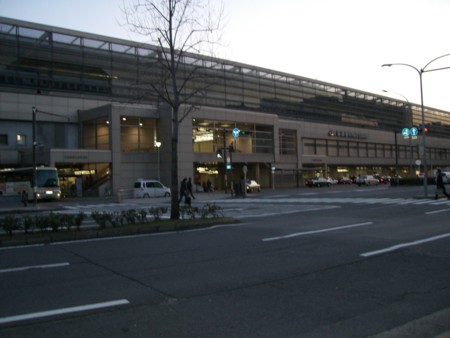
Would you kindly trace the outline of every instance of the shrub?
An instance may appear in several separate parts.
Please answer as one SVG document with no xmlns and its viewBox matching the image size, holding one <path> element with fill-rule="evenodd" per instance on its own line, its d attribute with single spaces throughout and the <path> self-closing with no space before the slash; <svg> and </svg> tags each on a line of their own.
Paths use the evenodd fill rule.
<svg viewBox="0 0 450 338">
<path fill-rule="evenodd" d="M 141 223 L 147 223 L 147 211 L 143 209 L 140 209 L 138 212 L 138 222 Z"/>
<path fill-rule="evenodd" d="M 77 230 L 78 231 L 80 231 L 80 228 L 83 221 L 85 217 L 85 214 L 83 212 L 79 212 L 75 217 L 75 219 L 74 219 Z"/>
<path fill-rule="evenodd" d="M 51 228 L 53 232 L 57 232 L 61 226 L 62 224 L 63 218 L 61 214 L 57 214 L 52 212 L 47 216 L 46 215 L 47 221 L 47 225 Z"/>
<path fill-rule="evenodd" d="M 216 205 L 215 203 L 213 204 L 207 203 L 209 204 L 207 204 L 200 208 L 199 213 L 202 219 L 203 218 L 207 218 L 210 214 L 212 218 L 224 217 L 223 216 L 223 212 L 221 207 Z"/>
<path fill-rule="evenodd" d="M 63 215 L 58 215 L 58 216 L 60 220 L 60 226 L 61 228 L 65 228 L 69 231 L 72 226 L 74 226 L 75 222 L 75 216 L 70 214 L 61 214 Z"/>
<path fill-rule="evenodd" d="M 3 230 L 9 234 L 11 236 L 13 233 L 13 231 L 20 230 L 21 226 L 21 219 L 13 216 L 7 216 L 0 220 L 0 224 L 2 225 Z"/>
<path fill-rule="evenodd" d="M 138 215 L 137 211 L 134 209 L 130 209 L 128 210 L 124 210 L 121 212 L 122 218 L 124 218 L 125 219 L 127 224 L 136 224 L 137 219 L 139 218 Z M 123 226 L 123 223 L 122 224 Z"/>
<path fill-rule="evenodd" d="M 41 231 L 43 232 L 46 231 L 49 225 L 48 224 L 48 217 L 44 215 L 40 215 L 42 216 L 35 216 L 35 219 L 34 219 L 36 227 Z"/>
<path fill-rule="evenodd" d="M 168 208 L 166 207 L 151 207 L 153 208 L 149 209 L 149 213 L 154 217 L 154 221 L 160 221 L 162 217 L 163 213 L 164 215 L 168 210 Z"/>
<path fill-rule="evenodd" d="M 91 216 L 94 220 L 102 229 L 106 228 L 106 224 L 107 220 L 104 213 L 100 213 L 100 212 L 95 211 L 93 212 L 92 212 Z"/>
<path fill-rule="evenodd" d="M 25 233 L 32 232 L 35 228 L 36 226 L 34 218 L 30 216 L 24 216 L 22 220 L 22 222 L 23 228 Z"/>
</svg>

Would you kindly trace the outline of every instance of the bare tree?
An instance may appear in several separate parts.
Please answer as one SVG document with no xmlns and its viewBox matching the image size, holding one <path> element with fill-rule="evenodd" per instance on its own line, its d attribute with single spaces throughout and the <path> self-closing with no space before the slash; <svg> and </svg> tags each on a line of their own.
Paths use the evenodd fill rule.
<svg viewBox="0 0 450 338">
<path fill-rule="evenodd" d="M 178 137 L 179 125 L 194 107 L 194 98 L 198 98 L 212 82 L 198 80 L 206 75 L 204 67 L 194 55 L 212 55 L 214 46 L 220 41 L 222 10 L 222 6 L 215 12 L 207 0 L 136 0 L 128 1 L 124 0 L 122 8 L 125 20 L 125 24 L 131 32 L 147 37 L 153 43 L 159 46 L 160 54 L 155 60 L 161 68 L 161 76 L 149 84 L 159 99 L 169 105 L 172 111 L 171 160 L 171 219 L 178 219 L 180 215 L 178 201 L 179 196 L 178 183 Z"/>
</svg>

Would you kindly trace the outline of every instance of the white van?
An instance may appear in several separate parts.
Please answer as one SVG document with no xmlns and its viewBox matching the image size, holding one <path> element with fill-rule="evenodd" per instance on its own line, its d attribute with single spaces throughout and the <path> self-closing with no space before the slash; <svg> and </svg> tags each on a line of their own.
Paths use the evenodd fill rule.
<svg viewBox="0 0 450 338">
<path fill-rule="evenodd" d="M 134 198 L 140 198 L 163 197 L 170 197 L 171 193 L 170 188 L 166 187 L 160 182 L 156 180 L 150 180 L 138 179 L 134 184 Z"/>
</svg>

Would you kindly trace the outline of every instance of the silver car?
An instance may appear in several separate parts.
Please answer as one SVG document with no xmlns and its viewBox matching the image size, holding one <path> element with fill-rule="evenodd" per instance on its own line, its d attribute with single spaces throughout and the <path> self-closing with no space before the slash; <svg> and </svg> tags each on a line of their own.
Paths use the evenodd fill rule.
<svg viewBox="0 0 450 338">
<path fill-rule="evenodd" d="M 365 185 L 377 185 L 379 184 L 379 180 L 373 176 L 371 175 L 361 175 L 357 177 L 355 182 L 358 186 Z"/>
</svg>

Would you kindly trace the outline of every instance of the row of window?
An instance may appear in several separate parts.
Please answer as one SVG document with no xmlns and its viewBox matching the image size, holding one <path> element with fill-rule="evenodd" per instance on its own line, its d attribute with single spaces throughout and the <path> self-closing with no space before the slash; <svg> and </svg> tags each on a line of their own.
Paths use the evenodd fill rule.
<svg viewBox="0 0 450 338">
<path fill-rule="evenodd" d="M 137 117 L 122 116 L 120 123 L 120 144 L 122 152 L 143 152 L 156 151 L 157 145 L 157 119 Z M 89 149 L 110 149 L 110 128 L 108 119 L 105 117 L 86 121 L 82 123 L 83 147 Z"/>
<path fill-rule="evenodd" d="M 145 98 L 153 100 L 149 90 L 149 83 L 161 83 L 161 69 L 157 63 L 157 53 L 148 45 L 148 49 L 135 46 L 91 39 L 80 36 L 74 36 L 0 23 L 0 47 L 3 53 L 0 57 L 0 84 L 22 87 L 36 87 L 75 92 L 83 92 L 117 98 Z M 182 65 L 185 72 L 189 72 L 192 67 L 202 65 L 204 76 L 198 78 L 198 82 L 191 84 L 182 95 L 189 95 L 193 91 L 208 84 L 208 91 L 192 103 L 207 106 L 233 107 L 245 110 L 256 110 L 313 121 L 323 121 L 339 124 L 372 126 L 386 129 L 401 128 L 420 121 L 421 112 L 419 106 L 407 105 L 403 102 L 303 78 L 260 69 L 234 63 L 230 64 L 221 60 L 204 60 L 187 57 Z M 433 132 L 437 135 L 447 136 L 450 132 L 450 114 L 426 108 L 425 113 L 426 123 L 433 125 Z"/>
<path fill-rule="evenodd" d="M 24 146 L 27 145 L 27 136 L 23 134 L 17 134 L 16 137 L 16 145 L 20 146 Z M 6 146 L 10 145 L 9 142 L 8 134 L 0 134 L 0 146 Z"/>
<path fill-rule="evenodd" d="M 216 152 L 225 148 L 230 149 L 234 152 L 239 153 L 273 153 L 273 127 L 265 125 L 261 125 L 248 123 L 239 123 L 227 121 L 217 121 L 198 119 L 194 119 L 192 124 L 193 152 Z"/>
<path fill-rule="evenodd" d="M 405 158 L 419 158 L 419 146 L 397 145 L 397 153 L 394 145 L 388 144 L 339 140 L 316 139 L 310 138 L 302 138 L 302 151 L 304 155 L 314 155 L 334 157 L 347 157 L 380 158 L 387 158 L 392 159 L 396 157 L 400 159 Z M 427 148 L 427 158 L 438 160 L 450 160 L 450 149 L 440 148 Z"/>
</svg>

